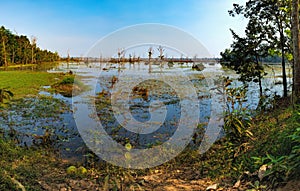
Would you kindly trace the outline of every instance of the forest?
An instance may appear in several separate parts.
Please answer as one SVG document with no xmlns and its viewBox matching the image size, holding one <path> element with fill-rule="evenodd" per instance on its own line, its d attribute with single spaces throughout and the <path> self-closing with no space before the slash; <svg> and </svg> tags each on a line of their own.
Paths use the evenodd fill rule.
<svg viewBox="0 0 300 191">
<path fill-rule="evenodd" d="M 57 52 L 53 53 L 53 52 L 47 50 L 43 50 L 37 47 L 37 38 L 33 36 L 29 40 L 27 36 L 14 34 L 8 29 L 1 25 L 0 32 L 0 37 L 1 41 L 0 46 L 1 51 L 0 54 L 0 66 L 6 67 L 10 65 L 21 64 L 37 64 L 45 62 L 51 62 L 59 60 L 59 56 Z"/>
</svg>

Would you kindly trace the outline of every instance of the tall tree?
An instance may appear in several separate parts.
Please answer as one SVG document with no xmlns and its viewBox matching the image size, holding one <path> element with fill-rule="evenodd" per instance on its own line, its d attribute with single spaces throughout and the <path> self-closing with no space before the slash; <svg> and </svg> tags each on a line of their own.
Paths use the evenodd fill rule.
<svg viewBox="0 0 300 191">
<path fill-rule="evenodd" d="M 7 58 L 7 54 L 6 47 L 7 37 L 6 36 L 2 36 L 2 53 L 4 65 L 6 68 L 8 65 Z"/>
<path fill-rule="evenodd" d="M 1 52 L 0 65 L 4 65 L 6 67 L 8 66 L 7 53 L 7 45 L 6 45 L 8 41 L 8 34 L 7 36 L 8 31 L 2 26 L 0 29 L 0 33 L 1 47 L 2 52 L 1 50 Z"/>
<path fill-rule="evenodd" d="M 286 98 L 287 94 L 287 88 L 286 65 L 286 54 L 289 48 L 288 42 L 289 38 L 285 31 L 290 28 L 290 14 L 288 13 L 289 9 L 289 0 L 248 0 L 245 6 L 237 5 L 239 4 L 234 4 L 234 9 L 228 12 L 232 16 L 238 15 L 242 15 L 246 18 L 250 20 L 255 19 L 262 27 L 260 31 L 262 35 L 266 34 L 269 40 L 270 44 L 270 49 L 274 49 L 279 51 L 282 58 L 281 62 L 282 66 L 283 89 L 283 93 Z"/>
<path fill-rule="evenodd" d="M 293 44 L 293 48 L 294 68 L 294 80 L 293 85 L 294 93 L 293 93 L 295 100 L 297 100 L 298 101 L 300 97 L 300 46 L 299 27 L 299 0 L 292 0 L 292 32 Z"/>
<path fill-rule="evenodd" d="M 27 37 L 27 36 L 15 34 L 12 33 L 7 29 L 6 30 L 4 26 L 0 27 L 0 66 L 9 66 L 7 65 L 11 63 L 14 64 L 26 64 L 31 61 L 33 63 L 37 63 L 57 60 L 60 58 L 59 57 L 57 53 L 53 53 L 49 51 L 45 50 L 42 50 L 36 46 L 36 37 L 31 37 L 31 43 Z"/>
<path fill-rule="evenodd" d="M 231 49 L 226 49 L 225 52 L 221 53 L 222 58 L 221 61 L 222 65 L 224 65 L 236 71 L 240 75 L 239 79 L 243 82 L 249 82 L 253 81 L 258 83 L 261 97 L 263 95 L 262 80 L 264 74 L 264 70 L 261 62 L 261 58 L 267 56 L 267 45 L 261 43 L 262 38 L 258 38 L 254 30 L 253 32 L 254 21 L 250 21 L 248 25 L 246 31 L 246 37 L 240 38 L 232 29 L 231 31 L 233 35 L 234 41 L 232 45 L 231 44 Z"/>
<path fill-rule="evenodd" d="M 31 63 L 33 64 L 35 60 L 34 56 L 36 56 L 34 54 L 36 53 L 34 53 L 36 48 L 36 44 L 37 38 L 35 36 L 31 36 Z"/>
</svg>

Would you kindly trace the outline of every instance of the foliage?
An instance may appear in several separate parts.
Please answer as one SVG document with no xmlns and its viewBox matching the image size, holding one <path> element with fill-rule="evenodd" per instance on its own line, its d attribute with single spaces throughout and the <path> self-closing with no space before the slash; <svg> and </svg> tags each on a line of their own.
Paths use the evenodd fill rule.
<svg viewBox="0 0 300 191">
<path fill-rule="evenodd" d="M 241 15 L 248 19 L 248 23 L 247 27 L 245 31 L 246 37 L 241 40 L 239 37 L 237 41 L 232 44 L 233 52 L 240 53 L 234 48 L 237 42 L 246 43 L 244 44 L 246 51 L 245 55 L 242 49 L 237 49 L 243 52 L 242 53 L 241 58 L 254 57 L 258 57 L 255 54 L 259 56 L 260 53 L 265 53 L 264 57 L 271 55 L 281 55 L 284 95 L 286 98 L 287 94 L 287 83 L 285 67 L 286 63 L 286 59 L 287 55 L 291 55 L 291 45 L 290 30 L 291 26 L 290 21 L 290 9 L 291 9 L 289 1 L 275 0 L 271 1 L 267 0 L 248 0 L 244 6 L 238 4 L 234 4 L 233 10 L 228 11 L 231 16 Z M 237 39 L 236 34 L 233 33 L 234 38 Z M 249 40 L 255 43 L 248 44 Z M 276 53 L 278 54 L 271 54 L 271 52 Z M 252 63 L 247 61 L 246 63 Z M 233 55 L 234 57 L 237 55 Z"/>
<path fill-rule="evenodd" d="M 3 103 L 6 98 L 8 100 L 11 99 L 14 95 L 11 91 L 6 88 L 0 88 L 0 103 Z"/>
<path fill-rule="evenodd" d="M 281 61 L 281 57 L 279 57 L 279 56 L 275 54 L 271 54 L 271 55 L 261 59 L 263 61 L 261 62 L 272 63 L 280 63 Z"/>
<path fill-rule="evenodd" d="M 265 165 L 269 167 L 264 175 L 264 179 L 269 181 L 273 186 L 277 186 L 279 182 L 287 181 L 289 179 L 294 178 L 299 176 L 300 170 L 300 120 L 299 122 L 300 116 L 299 109 L 293 112 L 293 114 L 288 121 L 288 126 L 281 134 L 276 137 L 281 140 L 285 140 L 279 147 L 277 151 L 272 154 L 268 153 L 264 156 L 260 157 L 253 157 L 258 169 L 260 166 Z"/>
<path fill-rule="evenodd" d="M 252 182 L 244 189 L 263 190 L 273 188 L 278 186 L 282 183 L 294 178 L 299 178 L 300 170 L 300 151 L 299 147 L 300 143 L 300 108 L 293 109 L 292 106 L 284 110 L 281 106 L 271 112 L 265 112 L 253 117 L 252 124 L 249 128 L 253 135 L 250 139 L 245 137 L 242 141 L 238 142 L 227 136 L 221 139 L 206 153 L 202 157 L 202 170 L 208 172 L 208 176 L 213 178 L 231 180 L 233 185 L 238 180 L 245 182 Z M 260 169 L 264 164 L 266 168 L 266 172 L 262 173 Z M 259 174 L 261 174 L 261 179 L 259 178 Z"/>
<path fill-rule="evenodd" d="M 240 75 L 239 79 L 243 82 L 249 82 L 251 81 L 259 83 L 260 91 L 261 96 L 262 94 L 262 87 L 261 82 L 262 78 L 265 74 L 264 69 L 261 62 L 261 58 L 268 56 L 266 50 L 267 45 L 261 44 L 261 40 L 257 39 L 256 36 L 251 33 L 253 32 L 246 33 L 246 37 L 242 38 L 232 31 L 233 36 L 235 40 L 231 46 L 232 49 L 226 49 L 225 52 L 221 53 L 222 58 L 221 61 L 222 65 L 230 68 L 236 71 Z M 252 23 L 249 23 L 248 27 L 252 27 Z"/>
<path fill-rule="evenodd" d="M 76 131 L 70 127 L 66 128 L 61 115 L 63 114 L 67 115 L 70 111 L 69 110 L 69 106 L 62 101 L 50 97 L 42 96 L 37 98 L 26 98 L 12 101 L 10 104 L 5 107 L 5 112 L 0 106 L 0 127 L 5 130 L 3 134 L 16 141 L 16 143 L 27 145 L 36 145 L 46 147 L 59 145 L 63 141 L 67 141 L 72 137 L 76 136 Z"/>
<path fill-rule="evenodd" d="M 57 52 L 53 53 L 47 50 L 43 50 L 38 47 L 36 47 L 36 39 L 32 41 L 32 44 L 26 36 L 22 35 L 13 34 L 7 29 L 3 26 L 1 27 L 0 28 L 0 66 L 4 66 L 6 67 L 10 64 L 27 64 L 31 63 L 34 64 L 44 62 L 50 62 L 59 60 L 59 56 Z"/>
<path fill-rule="evenodd" d="M 44 149 L 42 150 L 37 150 L 33 148 L 26 148 L 18 146 L 12 141 L 4 137 L 0 137 L 0 161 L 1 159 L 0 168 L 0 190 L 20 190 L 20 186 L 28 190 L 43 190 L 37 179 L 43 175 L 49 174 L 53 171 L 53 167 L 59 165 L 54 159 L 54 155 Z"/>
<path fill-rule="evenodd" d="M 61 84 L 65 84 L 63 85 L 68 84 L 73 84 L 74 82 L 74 76 L 68 76 L 64 78 L 63 78 L 61 82 L 58 83 Z"/>
<path fill-rule="evenodd" d="M 231 140 L 235 143 L 241 144 L 246 137 L 251 138 L 252 134 L 249 129 L 250 129 L 252 124 L 251 121 L 252 119 L 250 114 L 245 104 L 247 100 L 246 98 L 247 88 L 246 86 L 235 87 L 232 85 L 232 81 L 227 78 L 225 80 L 225 87 L 227 102 L 227 112 L 226 110 L 224 129 L 226 134 L 229 138 Z"/>
<path fill-rule="evenodd" d="M 259 45 L 259 40 L 254 37 L 250 36 L 252 34 L 247 34 L 248 36 L 242 38 L 232 31 L 233 36 L 235 40 L 231 46 L 232 49 L 226 49 L 225 52 L 221 53 L 222 58 L 221 61 L 222 65 L 230 68 L 236 71 L 240 75 L 240 80 L 244 82 L 255 81 L 253 82 L 258 82 L 264 74 L 263 68 L 261 64 L 261 59 L 268 55 L 265 50 L 266 46 Z"/>
<path fill-rule="evenodd" d="M 57 92 L 66 97 L 71 97 L 74 95 L 76 95 L 88 89 L 89 87 L 81 82 L 81 81 L 77 79 L 75 80 L 75 75 L 65 74 L 64 78 L 61 80 L 57 82 L 52 85 L 52 89 L 53 87 L 56 93 Z"/>
<path fill-rule="evenodd" d="M 291 166 L 291 169 L 295 170 L 292 173 L 291 171 L 291 175 L 295 176 L 299 174 L 300 172 L 300 137 L 300 126 L 299 119 L 297 123 L 296 122 L 297 127 L 295 131 L 288 137 L 291 138 L 292 142 L 292 149 L 290 155 L 288 156 L 288 160 Z M 300 113 L 297 113 L 298 117 L 300 117 L 299 114 Z"/>
</svg>

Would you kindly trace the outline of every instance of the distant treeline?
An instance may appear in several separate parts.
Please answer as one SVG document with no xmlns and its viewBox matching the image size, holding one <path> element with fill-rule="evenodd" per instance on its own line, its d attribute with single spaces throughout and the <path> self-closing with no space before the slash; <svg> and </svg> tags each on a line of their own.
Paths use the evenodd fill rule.
<svg viewBox="0 0 300 191">
<path fill-rule="evenodd" d="M 56 61 L 60 59 L 60 58 L 57 52 L 53 53 L 53 52 L 47 50 L 43 50 L 36 46 L 37 38 L 32 36 L 29 41 L 28 36 L 12 34 L 12 32 L 1 25 L 0 32 L 0 66 L 6 66 L 16 64 L 35 64 L 43 62 L 47 62 Z"/>
<path fill-rule="evenodd" d="M 282 59 L 280 56 L 268 56 L 264 58 L 262 58 L 262 62 L 273 63 L 281 63 Z"/>
</svg>

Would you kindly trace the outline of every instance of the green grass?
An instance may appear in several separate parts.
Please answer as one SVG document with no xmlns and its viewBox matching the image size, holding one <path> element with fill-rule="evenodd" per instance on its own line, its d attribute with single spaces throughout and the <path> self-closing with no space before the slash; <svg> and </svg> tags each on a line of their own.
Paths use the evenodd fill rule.
<svg viewBox="0 0 300 191">
<path fill-rule="evenodd" d="M 202 158 L 201 165 L 197 168 L 203 168 L 203 172 L 207 172 L 206 176 L 220 180 L 229 180 L 232 185 L 237 181 L 241 179 L 245 172 L 249 172 L 254 174 L 258 173 L 260 167 L 264 164 L 268 164 L 270 169 L 266 172 L 273 172 L 264 178 L 260 183 L 266 185 L 270 188 L 275 187 L 288 180 L 291 178 L 299 178 L 300 164 L 299 159 L 295 160 L 295 158 L 300 156 L 300 150 L 298 150 L 298 154 L 293 153 L 293 143 L 291 136 L 295 136 L 298 135 L 296 131 L 299 126 L 300 112 L 299 106 L 293 110 L 293 106 L 283 105 L 281 107 L 268 112 L 264 112 L 254 117 L 253 124 L 250 130 L 253 134 L 253 139 L 243 140 L 238 144 L 230 142 L 230 137 L 225 137 L 214 144 L 210 150 L 203 155 L 197 157 Z M 252 178 L 248 177 L 241 181 L 253 182 L 258 178 L 257 175 Z M 274 163 L 275 159 L 285 159 Z M 296 141 L 300 142 L 299 135 Z M 270 156 L 274 158 L 274 159 L 268 157 Z M 297 174 L 297 176 L 291 176 Z"/>
<path fill-rule="evenodd" d="M 42 85 L 43 86 L 50 85 L 58 81 L 57 77 L 58 78 L 60 78 L 61 74 L 53 73 L 42 72 L 30 71 L 0 71 L 0 88 L 6 88 L 14 93 L 14 98 L 19 98 L 23 97 L 27 95 L 32 95 L 37 94 L 40 90 Z"/>
<path fill-rule="evenodd" d="M 20 183 L 26 190 L 44 190 L 38 182 L 42 177 L 49 176 L 60 166 L 61 168 L 60 160 L 56 160 L 54 154 L 45 149 L 23 148 L 25 147 L 16 146 L 14 142 L 6 139 L 0 136 L 0 161 L 1 159 L 0 168 L 0 190 L 21 190 L 16 181 Z M 59 178 L 63 181 L 63 176 Z"/>
</svg>

